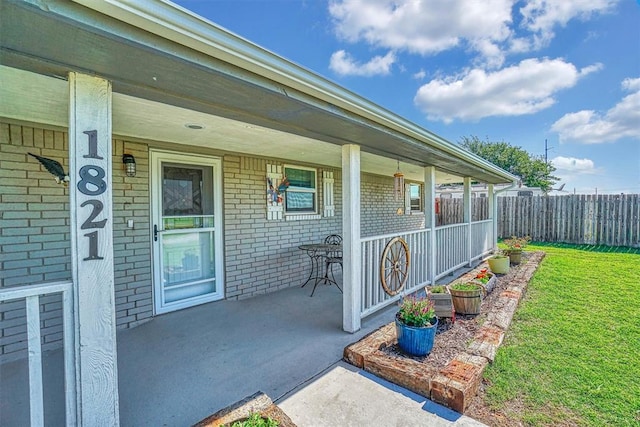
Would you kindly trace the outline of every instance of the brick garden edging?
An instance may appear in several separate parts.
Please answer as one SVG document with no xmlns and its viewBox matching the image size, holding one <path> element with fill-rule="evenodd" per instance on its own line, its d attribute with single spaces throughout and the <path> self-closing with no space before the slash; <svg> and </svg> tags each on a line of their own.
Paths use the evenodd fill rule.
<svg viewBox="0 0 640 427">
<path fill-rule="evenodd" d="M 272 401 L 270 397 L 259 391 L 227 407 L 220 410 L 195 424 L 193 427 L 214 427 L 229 426 L 238 421 L 244 420 L 254 413 L 258 413 L 263 417 L 270 418 L 278 422 L 279 427 L 296 427 L 292 420 L 276 405 Z"/>
<path fill-rule="evenodd" d="M 528 284 L 545 254 L 544 252 L 533 252 L 526 262 L 521 265 L 507 288 L 500 293 L 499 298 L 487 314 L 487 318 L 464 352 L 460 353 L 443 368 L 439 371 L 411 358 L 396 359 L 379 350 L 384 345 L 388 346 L 396 343 L 397 339 L 394 322 L 390 323 L 373 332 L 359 341 L 344 348 L 344 360 L 351 364 L 457 411 L 463 413 L 479 388 L 485 367 L 494 361 L 496 353 L 511 322 L 520 300 L 525 293 Z M 458 278 L 463 281 L 473 279 L 479 270 L 486 267 L 485 262 Z"/>
</svg>

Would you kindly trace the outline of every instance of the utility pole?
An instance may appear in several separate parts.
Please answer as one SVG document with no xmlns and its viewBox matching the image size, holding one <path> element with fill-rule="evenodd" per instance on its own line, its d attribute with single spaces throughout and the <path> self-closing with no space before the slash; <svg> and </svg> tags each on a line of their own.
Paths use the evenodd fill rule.
<svg viewBox="0 0 640 427">
<path fill-rule="evenodd" d="M 547 144 L 547 139 L 545 139 L 545 164 L 548 164 L 548 151 L 552 149 L 554 148 L 552 147 L 548 147 Z"/>
</svg>

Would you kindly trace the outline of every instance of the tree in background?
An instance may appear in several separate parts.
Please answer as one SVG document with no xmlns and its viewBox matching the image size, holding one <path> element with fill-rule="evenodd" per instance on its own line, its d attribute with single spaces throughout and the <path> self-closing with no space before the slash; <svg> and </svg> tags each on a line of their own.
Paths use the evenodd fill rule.
<svg viewBox="0 0 640 427">
<path fill-rule="evenodd" d="M 552 189 L 552 185 L 560 179 L 551 174 L 556 170 L 551 164 L 545 162 L 542 156 L 533 156 L 523 149 L 512 145 L 504 141 L 500 142 L 482 141 L 474 135 L 469 137 L 462 137 L 459 144 L 466 149 L 499 167 L 521 178 L 523 184 L 529 187 L 539 187 L 546 193 Z"/>
</svg>

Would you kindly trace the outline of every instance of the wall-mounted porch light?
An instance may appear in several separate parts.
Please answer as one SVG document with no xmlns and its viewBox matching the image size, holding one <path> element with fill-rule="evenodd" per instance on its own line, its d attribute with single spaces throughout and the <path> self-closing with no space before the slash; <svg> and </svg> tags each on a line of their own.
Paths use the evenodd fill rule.
<svg viewBox="0 0 640 427">
<path fill-rule="evenodd" d="M 399 159 L 396 173 L 394 175 L 394 197 L 396 201 L 404 200 L 404 176 L 399 168 Z"/>
<path fill-rule="evenodd" d="M 135 177 L 136 175 L 136 164 L 134 156 L 130 154 L 123 154 L 122 160 L 125 168 L 126 175 L 129 177 Z"/>
</svg>

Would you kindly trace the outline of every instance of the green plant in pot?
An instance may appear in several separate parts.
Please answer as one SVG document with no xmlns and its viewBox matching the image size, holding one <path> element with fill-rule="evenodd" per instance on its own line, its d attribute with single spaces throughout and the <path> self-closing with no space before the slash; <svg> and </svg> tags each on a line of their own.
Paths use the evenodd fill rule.
<svg viewBox="0 0 640 427">
<path fill-rule="evenodd" d="M 484 296 L 485 290 L 482 284 L 475 282 L 460 282 L 449 285 L 449 288 L 456 313 L 465 314 L 479 314 L 481 306 L 482 298 Z"/>
<path fill-rule="evenodd" d="M 503 240 L 503 244 L 507 246 L 505 253 L 509 256 L 511 264 L 517 265 L 520 264 L 523 250 L 531 240 L 530 236 L 521 237 L 511 236 L 513 237 Z"/>
<path fill-rule="evenodd" d="M 275 420 L 268 417 L 263 417 L 258 413 L 253 413 L 246 419 L 237 421 L 232 424 L 231 423 L 231 427 L 278 427 L 279 423 Z"/>
<path fill-rule="evenodd" d="M 506 274 L 509 272 L 510 264 L 510 259 L 508 256 L 501 254 L 496 254 L 487 260 L 488 265 L 490 270 L 495 274 Z"/>
<path fill-rule="evenodd" d="M 484 287 L 487 293 L 491 292 L 491 291 L 495 285 L 496 281 L 496 276 L 489 272 L 487 268 L 483 268 L 475 275 L 474 281 L 481 283 Z"/>
<path fill-rule="evenodd" d="M 453 318 L 455 311 L 454 311 L 450 293 L 448 289 L 445 285 L 436 285 L 427 287 L 429 300 L 433 301 L 436 314 L 439 319 L 445 318 Z"/>
<path fill-rule="evenodd" d="M 438 318 L 435 312 L 434 303 L 427 298 L 418 298 L 414 296 L 407 296 L 401 301 L 399 310 L 396 314 L 395 320 L 398 345 L 402 351 L 414 356 L 425 356 L 432 350 L 435 340 L 435 336 L 438 323 Z"/>
</svg>

